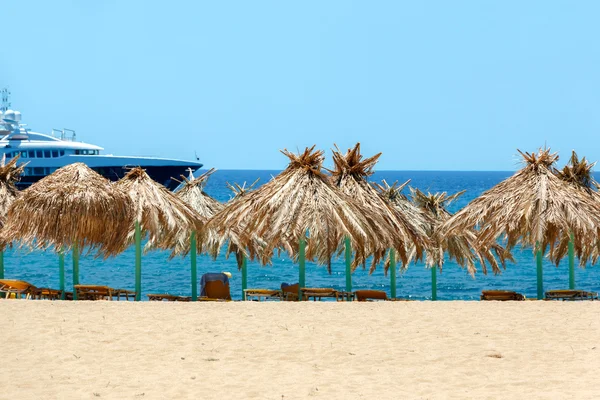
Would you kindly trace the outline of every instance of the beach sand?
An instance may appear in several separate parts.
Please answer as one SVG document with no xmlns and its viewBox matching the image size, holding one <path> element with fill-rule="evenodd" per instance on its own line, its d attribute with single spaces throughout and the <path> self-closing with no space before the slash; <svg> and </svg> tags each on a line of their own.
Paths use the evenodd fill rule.
<svg viewBox="0 0 600 400">
<path fill-rule="evenodd" d="M 165 398 L 228 399 L 265 399 L 284 400 L 312 398 L 343 399 L 464 398 L 595 398 L 600 391 L 600 302 L 485 302 L 275 303 L 179 303 L 67 302 L 0 300 L 2 357 L 0 361 L 0 398 L 160 399 Z"/>
</svg>

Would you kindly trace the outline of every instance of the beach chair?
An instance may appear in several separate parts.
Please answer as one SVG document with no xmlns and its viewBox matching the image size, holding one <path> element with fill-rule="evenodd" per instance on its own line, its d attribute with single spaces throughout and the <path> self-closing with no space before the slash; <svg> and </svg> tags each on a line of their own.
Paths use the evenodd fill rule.
<svg viewBox="0 0 600 400">
<path fill-rule="evenodd" d="M 280 290 L 264 289 L 244 289 L 244 300 L 253 300 L 253 297 L 257 301 L 261 301 L 261 299 L 268 300 L 282 300 L 282 293 Z"/>
<path fill-rule="evenodd" d="M 299 297 L 298 292 L 299 294 L 299 284 L 297 283 L 293 284 L 283 283 L 281 284 L 282 300 L 287 301 L 298 301 Z"/>
<path fill-rule="evenodd" d="M 207 273 L 202 276 L 200 284 L 201 284 L 201 293 L 198 301 L 231 301 L 229 278 L 225 273 Z"/>
<path fill-rule="evenodd" d="M 358 290 L 354 292 L 356 300 L 360 302 L 379 300 L 387 301 L 392 300 L 387 297 L 386 291 L 374 290 Z"/>
<path fill-rule="evenodd" d="M 97 285 L 75 285 L 74 290 L 76 291 L 78 300 L 107 300 L 112 301 L 114 295 L 116 295 L 117 290 L 107 286 Z"/>
<path fill-rule="evenodd" d="M 598 292 L 590 292 L 582 290 L 550 290 L 545 293 L 545 300 L 561 300 L 565 301 L 590 300 L 598 300 Z"/>
<path fill-rule="evenodd" d="M 313 301 L 320 301 L 324 298 L 334 298 L 339 301 L 338 291 L 332 288 L 301 288 L 302 296 L 302 300 L 310 300 L 310 298 L 313 298 Z"/>
<path fill-rule="evenodd" d="M 191 301 L 191 297 L 189 296 L 182 296 L 166 294 L 147 294 L 149 301 L 180 301 L 187 302 Z"/>
<path fill-rule="evenodd" d="M 522 301 L 526 299 L 524 295 L 513 291 L 503 290 L 483 290 L 480 299 L 486 301 Z"/>
<path fill-rule="evenodd" d="M 21 298 L 25 295 L 25 299 L 29 299 L 36 298 L 38 295 L 39 289 L 33 285 L 28 282 L 20 280 L 10 280 L 4 279 L 0 281 L 0 293 L 5 293 L 7 298 Z"/>
</svg>

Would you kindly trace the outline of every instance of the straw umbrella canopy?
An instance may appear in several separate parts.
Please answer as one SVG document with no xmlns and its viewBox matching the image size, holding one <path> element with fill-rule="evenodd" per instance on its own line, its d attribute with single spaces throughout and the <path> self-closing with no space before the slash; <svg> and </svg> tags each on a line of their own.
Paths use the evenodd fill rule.
<svg viewBox="0 0 600 400">
<path fill-rule="evenodd" d="M 216 170 L 213 168 L 196 178 L 190 173 L 190 179 L 183 177 L 183 187 L 175 194 L 182 200 L 206 220 L 208 220 L 218 212 L 224 208 L 224 204 L 209 196 L 204 190 L 209 178 Z"/>
<path fill-rule="evenodd" d="M 201 231 L 206 220 L 180 198 L 155 181 L 140 167 L 132 168 L 121 180 L 117 181 L 115 185 L 126 192 L 130 197 L 134 205 L 135 212 L 134 219 L 139 222 L 142 231 L 148 234 L 148 241 L 145 247 L 146 250 L 151 249 L 172 250 L 172 256 L 179 254 L 187 254 L 190 248 L 189 243 L 190 232 Z"/>
<path fill-rule="evenodd" d="M 16 156 L 6 166 L 4 156 L 0 168 L 0 229 L 4 226 L 8 209 L 12 203 L 20 193 L 15 184 L 19 181 L 24 169 L 25 165 L 24 163 L 17 167 L 17 162 L 20 156 Z M 4 279 L 4 252 L 0 250 L 0 279 Z"/>
<path fill-rule="evenodd" d="M 532 247 L 537 255 L 538 277 L 538 298 L 543 298 L 542 271 L 542 256 L 549 247 L 551 260 L 558 264 L 562 255 L 553 251 L 559 242 L 572 234 L 574 238 L 575 250 L 581 262 L 586 263 L 590 255 L 589 249 L 596 245 L 600 223 L 600 204 L 557 177 L 553 171 L 553 166 L 559 156 L 548 149 L 540 149 L 538 153 L 522 153 L 525 166 L 511 177 L 503 181 L 481 195 L 446 222 L 440 231 L 440 235 L 451 235 L 475 227 L 479 228 L 479 240 L 483 246 L 494 244 L 503 235 L 508 251 L 518 244 Z"/>
<path fill-rule="evenodd" d="M 395 239 L 399 240 L 390 246 L 395 250 L 405 267 L 410 260 L 408 249 L 414 249 L 416 258 L 420 259 L 429 240 L 424 229 L 400 209 L 395 207 L 388 201 L 377 193 L 376 189 L 368 183 L 367 178 L 373 174 L 374 167 L 382 153 L 364 159 L 360 152 L 360 143 L 357 143 L 354 148 L 349 150 L 344 154 L 336 147 L 333 153 L 334 168 L 331 172 L 331 181 L 340 190 L 360 203 L 367 205 L 375 213 L 383 218 L 397 234 Z M 374 271 L 376 264 L 371 267 L 370 273 Z M 352 269 L 356 268 L 357 264 L 355 262 Z"/>
<path fill-rule="evenodd" d="M 74 163 L 61 168 L 32 185 L 13 201 L 8 210 L 7 217 L 2 236 L 5 243 L 16 241 L 33 249 L 46 249 L 52 247 L 65 250 L 75 247 L 97 250 L 97 254 L 106 257 L 116 255 L 126 249 L 132 230 L 133 205 L 127 194 L 111 185 L 109 181 L 82 163 Z"/>
<path fill-rule="evenodd" d="M 591 163 L 587 161 L 585 157 L 580 160 L 574 150 L 568 164 L 564 166 L 562 170 L 555 170 L 556 175 L 562 180 L 582 192 L 583 196 L 589 196 L 596 201 L 600 201 L 600 194 L 594 189 L 598 187 L 598 184 L 593 177 L 592 170 L 596 163 Z M 553 248 L 551 258 L 558 261 L 568 254 L 569 262 L 569 288 L 574 290 L 575 286 L 574 259 L 574 239 L 570 236 L 560 238 L 558 244 Z M 596 263 L 599 255 L 600 247 L 600 243 L 597 242 L 592 248 L 584 250 L 584 253 L 589 253 L 592 264 Z M 580 258 L 580 266 L 585 268 L 585 262 L 582 263 Z"/>
<path fill-rule="evenodd" d="M 114 185 L 126 191 L 134 205 L 136 261 L 136 301 L 141 300 L 141 243 L 142 231 L 149 237 L 145 249 L 171 249 L 171 258 L 177 254 L 186 255 L 192 247 L 197 232 L 202 230 L 205 220 L 183 201 L 163 186 L 152 180 L 142 168 L 135 167 Z M 192 288 L 196 287 L 192 281 Z M 194 256 L 191 262 L 194 263 Z"/>
<path fill-rule="evenodd" d="M 285 150 L 281 152 L 291 160 L 288 168 L 261 187 L 229 205 L 209 222 L 209 226 L 220 227 L 227 227 L 239 225 L 243 227 L 242 238 L 245 243 L 252 242 L 254 235 L 263 239 L 265 244 L 262 252 L 258 254 L 259 260 L 263 265 L 269 262 L 275 249 L 287 251 L 294 260 L 300 259 L 300 288 L 304 287 L 303 268 L 304 258 L 315 261 L 330 268 L 332 255 L 341 253 L 342 244 L 346 236 L 350 237 L 352 247 L 356 250 L 358 259 L 362 261 L 373 253 L 376 263 L 383 256 L 378 250 L 395 242 L 395 234 L 389 225 L 368 206 L 360 204 L 340 191 L 331 184 L 328 176 L 322 171 L 323 151 L 315 151 L 314 146 L 297 155 Z"/>
<path fill-rule="evenodd" d="M 74 163 L 61 168 L 32 185 L 13 201 L 8 210 L 7 219 L 2 232 L 2 240 L 4 244 L 16 241 L 32 249 L 47 249 L 53 246 L 59 253 L 60 289 L 64 295 L 64 251 L 73 249 L 73 285 L 79 284 L 79 249 L 87 248 L 91 251 L 96 250 L 98 255 L 106 257 L 115 255 L 126 249 L 133 226 L 133 205 L 127 194 L 115 187 L 106 179 L 82 163 Z"/>
</svg>

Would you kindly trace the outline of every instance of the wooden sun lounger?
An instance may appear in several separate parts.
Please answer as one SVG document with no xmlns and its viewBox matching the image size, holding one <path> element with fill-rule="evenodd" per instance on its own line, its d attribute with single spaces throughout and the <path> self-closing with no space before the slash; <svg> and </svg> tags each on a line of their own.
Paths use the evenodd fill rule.
<svg viewBox="0 0 600 400">
<path fill-rule="evenodd" d="M 0 293 L 5 293 L 7 298 L 10 298 L 13 294 L 17 298 L 22 298 L 23 295 L 27 299 L 36 298 L 38 292 L 38 288 L 28 282 L 20 280 L 14 280 L 4 279 L 0 281 Z"/>
<path fill-rule="evenodd" d="M 332 288 L 301 288 L 302 296 L 302 300 L 310 300 L 311 296 L 313 299 L 313 301 L 321 300 L 323 298 L 336 298 L 336 300 L 339 300 L 339 296 L 338 291 Z"/>
<path fill-rule="evenodd" d="M 107 286 L 97 285 L 75 285 L 74 290 L 76 291 L 78 300 L 107 300 L 111 301 L 113 297 L 113 294 L 116 294 L 116 289 Z"/>
<path fill-rule="evenodd" d="M 598 292 L 590 292 L 582 290 L 550 290 L 545 293 L 545 300 L 561 300 L 565 301 L 590 300 L 598 300 Z"/>
<path fill-rule="evenodd" d="M 187 302 L 191 301 L 191 297 L 189 296 L 182 296 L 166 294 L 148 294 L 149 301 L 180 301 Z"/>
<path fill-rule="evenodd" d="M 278 290 L 262 289 L 244 289 L 244 300 L 250 300 L 253 296 L 259 301 L 264 298 L 265 300 L 269 299 L 273 299 L 282 300 L 282 291 Z"/>
<path fill-rule="evenodd" d="M 229 283 L 225 284 L 219 280 L 213 281 L 207 281 L 203 289 L 204 293 L 206 293 L 206 296 L 202 296 L 197 299 L 199 301 L 231 301 L 230 288 Z"/>
<path fill-rule="evenodd" d="M 483 290 L 481 296 L 481 300 L 488 301 L 521 301 L 525 300 L 525 296 L 519 293 L 513 291 L 503 290 Z"/>
<path fill-rule="evenodd" d="M 387 294 L 385 291 L 375 290 L 359 290 L 354 292 L 355 297 L 357 301 L 361 302 L 377 300 L 382 300 L 387 301 L 392 299 L 387 298 Z"/>
<path fill-rule="evenodd" d="M 296 284 L 284 286 L 284 284 L 282 284 L 281 289 L 282 300 L 287 301 L 298 301 L 299 299 L 299 284 Z"/>
</svg>

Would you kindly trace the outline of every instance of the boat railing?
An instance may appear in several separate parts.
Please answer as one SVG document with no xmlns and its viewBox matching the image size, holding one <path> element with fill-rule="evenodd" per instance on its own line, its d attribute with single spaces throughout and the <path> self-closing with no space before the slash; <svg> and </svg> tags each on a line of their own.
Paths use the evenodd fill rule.
<svg viewBox="0 0 600 400">
<path fill-rule="evenodd" d="M 76 133 L 74 130 L 63 128 L 64 129 L 59 129 L 53 128 L 52 131 L 52 136 L 57 137 L 57 133 L 61 140 L 68 141 L 76 141 Z"/>
</svg>

